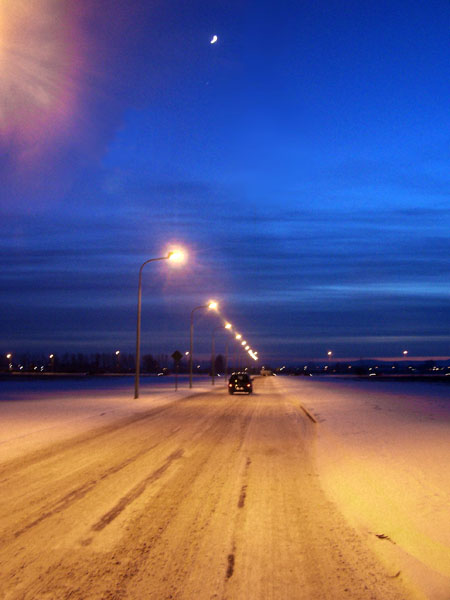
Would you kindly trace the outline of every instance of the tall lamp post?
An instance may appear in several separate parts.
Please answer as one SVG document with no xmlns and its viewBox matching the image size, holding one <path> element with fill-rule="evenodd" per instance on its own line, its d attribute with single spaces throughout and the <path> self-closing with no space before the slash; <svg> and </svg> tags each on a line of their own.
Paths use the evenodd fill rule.
<svg viewBox="0 0 450 600">
<path fill-rule="evenodd" d="M 215 333 L 220 330 L 227 330 L 231 329 L 232 325 L 228 322 L 224 324 L 226 325 L 215 327 L 212 332 L 211 358 L 211 381 L 212 385 L 215 385 L 215 374 L 216 376 L 215 369 Z M 225 369 L 225 380 L 227 374 Z M 226 370 L 227 368 L 227 358 L 226 360 Z M 228 353 L 228 345 L 227 347 L 227 355 Z"/>
<path fill-rule="evenodd" d="M 141 309 L 142 287 L 142 273 L 144 266 L 151 262 L 166 260 L 170 260 L 174 262 L 182 262 L 184 258 L 182 251 L 170 251 L 166 256 L 149 259 L 142 264 L 139 270 L 138 295 L 137 316 L 136 348 L 135 382 L 135 392 L 134 397 L 135 399 L 139 398 L 139 388 L 140 366 L 140 341 L 141 319 Z"/>
<path fill-rule="evenodd" d="M 202 309 L 217 310 L 218 306 L 218 303 L 214 301 L 210 301 L 208 304 L 202 305 L 196 307 L 191 311 L 190 320 L 190 339 L 189 362 L 189 388 L 192 388 L 193 360 L 193 343 L 194 321 L 194 315 L 195 311 Z"/>
<path fill-rule="evenodd" d="M 225 357 L 225 384 L 227 384 L 228 378 L 228 370 L 229 350 L 229 341 L 228 338 L 226 342 Z M 225 325 L 225 329 L 229 330 L 227 331 L 232 331 L 232 324 L 228 322 Z"/>
</svg>

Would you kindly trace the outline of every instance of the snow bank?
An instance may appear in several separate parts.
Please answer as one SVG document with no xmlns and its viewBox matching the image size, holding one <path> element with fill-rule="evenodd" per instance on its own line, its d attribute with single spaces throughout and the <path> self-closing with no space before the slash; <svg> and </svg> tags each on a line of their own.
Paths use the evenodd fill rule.
<svg viewBox="0 0 450 600">
<path fill-rule="evenodd" d="M 394 568 L 404 574 L 431 600 L 450 600 L 450 386 L 442 384 L 411 382 L 352 381 L 285 377 L 278 379 L 286 392 L 308 410 L 317 419 L 317 458 L 319 472 L 324 488 L 350 523 L 364 533 L 374 550 Z"/>
</svg>

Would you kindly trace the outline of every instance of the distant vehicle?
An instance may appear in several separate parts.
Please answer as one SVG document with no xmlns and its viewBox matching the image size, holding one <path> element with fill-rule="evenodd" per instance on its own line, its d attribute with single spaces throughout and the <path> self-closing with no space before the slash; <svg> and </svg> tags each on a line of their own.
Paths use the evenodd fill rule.
<svg viewBox="0 0 450 600">
<path fill-rule="evenodd" d="M 229 394 L 233 394 L 236 392 L 240 392 L 244 393 L 251 394 L 253 390 L 252 387 L 252 381 L 249 375 L 246 373 L 236 372 L 238 373 L 233 373 L 229 379 L 228 388 Z"/>
</svg>

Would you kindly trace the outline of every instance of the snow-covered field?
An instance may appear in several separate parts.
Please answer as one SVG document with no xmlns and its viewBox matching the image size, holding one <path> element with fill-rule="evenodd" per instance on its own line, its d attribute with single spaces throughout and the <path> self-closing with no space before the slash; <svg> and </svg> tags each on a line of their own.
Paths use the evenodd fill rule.
<svg viewBox="0 0 450 600">
<path fill-rule="evenodd" d="M 139 400 L 134 400 L 134 379 L 130 377 L 122 378 L 104 377 L 102 378 L 72 378 L 49 381 L 22 380 L 24 381 L 0 381 L 0 462 L 13 458 L 47 444 L 71 437 L 95 427 L 100 427 L 120 418 L 129 416 L 186 396 L 193 393 L 204 393 L 210 391 L 211 385 L 209 378 L 194 378 L 194 389 L 189 390 L 186 380 L 180 377 L 178 390 L 174 392 L 174 383 L 171 378 L 144 380 L 141 384 Z M 218 380 L 215 387 L 225 386 L 223 380 Z"/>
<path fill-rule="evenodd" d="M 279 379 L 287 394 L 296 398 L 317 420 L 317 456 L 319 473 L 325 490 L 338 505 L 349 522 L 365 534 L 373 549 L 399 571 L 406 572 L 428 599 L 449 600 L 450 596 L 450 386 L 446 384 L 408 381 L 399 382 L 339 380 L 285 377 Z"/>
</svg>

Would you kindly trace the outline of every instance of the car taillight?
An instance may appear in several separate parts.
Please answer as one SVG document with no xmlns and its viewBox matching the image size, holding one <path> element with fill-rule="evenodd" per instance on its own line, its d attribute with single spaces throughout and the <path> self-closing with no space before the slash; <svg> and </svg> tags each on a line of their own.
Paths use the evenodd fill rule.
<svg viewBox="0 0 450 600">
<path fill-rule="evenodd" d="M 247 384 L 247 387 L 251 387 L 251 385 L 249 384 Z"/>
</svg>

